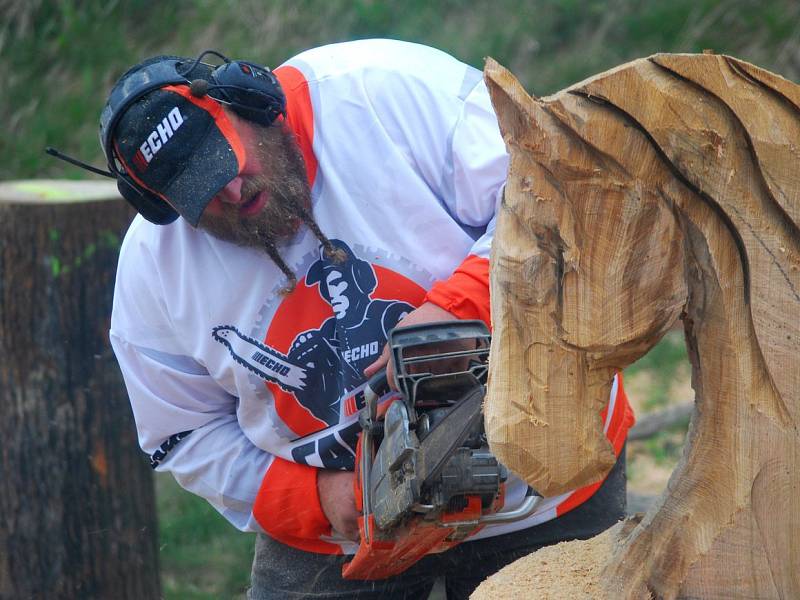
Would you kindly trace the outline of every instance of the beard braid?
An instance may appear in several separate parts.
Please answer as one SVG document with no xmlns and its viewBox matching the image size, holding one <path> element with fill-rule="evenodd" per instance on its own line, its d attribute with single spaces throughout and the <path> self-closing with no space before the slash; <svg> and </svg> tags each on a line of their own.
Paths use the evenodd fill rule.
<svg viewBox="0 0 800 600">
<path fill-rule="evenodd" d="M 338 263 L 346 261 L 346 253 L 336 248 L 322 232 L 310 211 L 311 198 L 304 161 L 292 133 L 279 122 L 267 127 L 252 125 L 258 132 L 257 154 L 261 165 L 270 165 L 270 175 L 248 177 L 242 182 L 241 197 L 252 198 L 262 191 L 267 191 L 269 200 L 260 213 L 251 217 L 241 217 L 237 206 L 222 205 L 221 215 L 202 215 L 199 226 L 215 237 L 242 246 L 264 250 L 289 280 L 281 292 L 282 296 L 288 294 L 296 287 L 297 279 L 294 273 L 282 259 L 277 248 L 278 244 L 289 240 L 295 235 L 302 224 L 306 224 L 322 245 L 326 256 Z"/>
</svg>

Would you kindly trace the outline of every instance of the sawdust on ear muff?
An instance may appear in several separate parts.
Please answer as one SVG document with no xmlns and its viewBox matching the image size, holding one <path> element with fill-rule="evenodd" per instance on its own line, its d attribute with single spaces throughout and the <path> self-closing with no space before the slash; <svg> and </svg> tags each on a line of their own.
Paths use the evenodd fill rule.
<svg viewBox="0 0 800 600">
<path fill-rule="evenodd" d="M 130 177 L 117 177 L 117 188 L 121 196 L 136 208 L 146 218 L 152 222 L 165 224 L 173 221 L 177 218 L 177 214 L 171 206 L 153 194 L 145 190 L 142 192 L 138 186 L 134 187 L 130 182 Z M 140 207 L 146 204 L 145 213 Z M 146 193 L 149 198 L 142 198 Z"/>
<path fill-rule="evenodd" d="M 117 84 L 111 93 L 101 118 L 101 138 L 109 166 L 109 170 L 117 176 L 120 193 L 149 221 L 159 224 L 167 224 L 177 219 L 178 213 L 161 198 L 135 181 L 117 165 L 112 142 L 114 127 L 127 108 L 151 91 L 169 85 L 182 84 L 189 85 L 191 94 L 198 97 L 206 95 L 228 106 L 237 114 L 248 120 L 263 126 L 270 126 L 279 115 L 285 114 L 285 97 L 277 79 L 268 68 L 247 62 L 230 60 L 220 53 L 212 50 L 205 50 L 194 61 L 172 56 L 155 57 L 128 71 L 119 81 L 125 81 L 125 85 Z M 221 65 L 214 67 L 200 61 L 208 54 L 213 54 L 224 61 Z"/>
<path fill-rule="evenodd" d="M 285 97 L 277 79 L 271 71 L 256 64 L 243 61 L 227 61 L 214 69 L 203 91 L 211 97 L 228 105 L 239 115 L 248 120 L 264 126 L 270 126 L 278 116 L 285 113 Z M 190 88 L 195 96 L 195 90 L 200 91 L 197 87 L 198 82 L 203 80 L 193 80 Z"/>
</svg>

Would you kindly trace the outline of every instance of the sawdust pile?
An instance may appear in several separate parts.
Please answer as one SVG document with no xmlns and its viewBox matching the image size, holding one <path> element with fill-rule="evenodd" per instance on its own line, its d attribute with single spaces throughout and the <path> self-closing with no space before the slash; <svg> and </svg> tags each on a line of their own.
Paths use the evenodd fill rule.
<svg viewBox="0 0 800 600">
<path fill-rule="evenodd" d="M 541 600 L 601 599 L 600 574 L 607 561 L 612 554 L 620 530 L 623 524 L 619 523 L 603 533 L 586 541 L 564 542 L 541 549 L 510 564 L 483 582 L 471 596 L 470 600 L 488 600 L 530 598 Z"/>
</svg>

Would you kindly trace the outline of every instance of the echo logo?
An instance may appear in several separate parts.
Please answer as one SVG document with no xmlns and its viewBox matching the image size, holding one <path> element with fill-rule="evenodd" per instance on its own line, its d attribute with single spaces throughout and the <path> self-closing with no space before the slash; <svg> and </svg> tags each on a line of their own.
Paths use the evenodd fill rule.
<svg viewBox="0 0 800 600">
<path fill-rule="evenodd" d="M 184 122 L 184 118 L 177 106 L 169 112 L 149 135 L 141 145 L 139 150 L 144 160 L 148 165 L 157 152 L 171 139 L 175 132 Z"/>
</svg>

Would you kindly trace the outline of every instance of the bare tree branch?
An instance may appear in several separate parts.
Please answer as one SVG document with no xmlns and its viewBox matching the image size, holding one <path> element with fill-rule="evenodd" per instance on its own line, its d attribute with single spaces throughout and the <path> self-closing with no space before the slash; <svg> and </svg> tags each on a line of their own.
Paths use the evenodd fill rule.
<svg viewBox="0 0 800 600">
<path fill-rule="evenodd" d="M 639 418 L 634 427 L 628 432 L 628 441 L 645 439 L 650 437 L 667 428 L 689 418 L 694 410 L 694 401 L 687 401 L 669 407 L 665 409 L 646 414 Z"/>
</svg>

